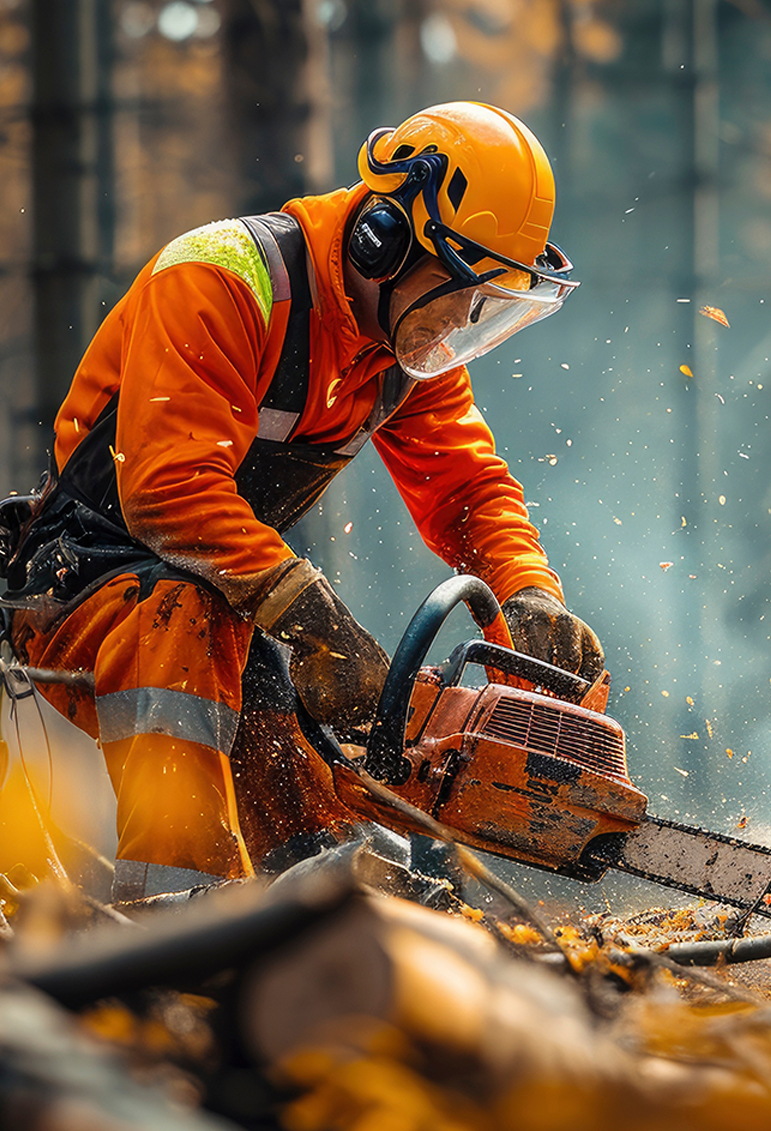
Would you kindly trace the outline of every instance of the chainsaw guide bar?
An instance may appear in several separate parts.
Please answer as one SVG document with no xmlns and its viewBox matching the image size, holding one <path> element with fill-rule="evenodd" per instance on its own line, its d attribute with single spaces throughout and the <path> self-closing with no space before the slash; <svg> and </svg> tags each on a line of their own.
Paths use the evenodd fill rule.
<svg viewBox="0 0 771 1131">
<path fill-rule="evenodd" d="M 637 828 L 628 833 L 609 837 L 596 847 L 591 844 L 584 856 L 604 868 L 610 867 L 694 895 L 744 909 L 753 908 L 756 914 L 771 918 L 771 907 L 762 900 L 771 885 L 771 848 L 749 844 L 734 838 L 648 815 Z"/>
</svg>

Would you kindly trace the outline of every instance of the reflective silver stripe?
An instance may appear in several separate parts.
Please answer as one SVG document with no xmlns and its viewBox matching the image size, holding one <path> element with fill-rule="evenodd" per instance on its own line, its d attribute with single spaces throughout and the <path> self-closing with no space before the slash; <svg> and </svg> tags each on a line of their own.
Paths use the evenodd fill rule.
<svg viewBox="0 0 771 1131">
<path fill-rule="evenodd" d="M 343 456 L 355 456 L 371 437 L 375 429 L 370 430 L 366 428 L 362 428 L 344 447 L 337 449 L 335 454 Z"/>
<path fill-rule="evenodd" d="M 287 439 L 299 418 L 300 413 L 288 412 L 283 410 L 261 407 L 259 408 L 258 435 L 260 439 L 275 441 L 283 441 Z"/>
<path fill-rule="evenodd" d="M 168 892 L 185 891 L 197 885 L 220 883 L 225 877 L 190 869 L 121 859 L 116 861 L 112 889 L 112 899 L 116 902 L 126 902 Z"/>
<path fill-rule="evenodd" d="M 96 703 L 101 742 L 112 742 L 137 735 L 159 733 L 207 746 L 228 755 L 235 737 L 239 716 L 237 712 L 226 705 L 191 694 L 174 690 L 150 687 L 145 687 L 120 691 L 97 697 Z"/>
<path fill-rule="evenodd" d="M 291 293 L 288 273 L 277 240 L 268 226 L 257 217 L 249 217 L 250 224 L 243 226 L 256 230 L 266 258 L 271 279 L 273 295 L 273 302 L 291 298 Z"/>
</svg>

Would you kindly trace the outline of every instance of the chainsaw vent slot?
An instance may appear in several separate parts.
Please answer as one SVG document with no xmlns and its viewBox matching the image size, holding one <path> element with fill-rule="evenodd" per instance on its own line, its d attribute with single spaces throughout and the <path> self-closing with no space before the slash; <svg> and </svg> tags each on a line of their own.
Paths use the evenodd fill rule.
<svg viewBox="0 0 771 1131">
<path fill-rule="evenodd" d="M 521 701 L 513 698 L 500 698 L 483 729 L 484 735 L 515 743 L 527 749 L 555 756 L 580 765 L 594 772 L 628 780 L 623 733 L 576 715 L 540 704 Z"/>
</svg>

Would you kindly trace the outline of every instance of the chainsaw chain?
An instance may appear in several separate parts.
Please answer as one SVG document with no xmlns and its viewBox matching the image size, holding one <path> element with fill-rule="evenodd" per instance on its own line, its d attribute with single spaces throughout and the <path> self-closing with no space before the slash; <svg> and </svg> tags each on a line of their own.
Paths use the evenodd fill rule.
<svg viewBox="0 0 771 1131">
<path fill-rule="evenodd" d="M 753 913 L 771 919 L 771 906 L 762 904 L 758 906 L 739 900 L 732 900 L 726 897 L 716 900 L 707 893 L 694 890 L 694 887 L 680 883 L 674 878 L 663 879 L 662 877 L 628 865 L 623 860 L 623 846 L 615 860 L 598 854 L 596 859 L 619 870 L 639 877 L 662 886 L 666 886 L 703 899 L 707 902 L 727 904 L 742 911 L 747 911 L 754 906 Z M 764 845 L 758 845 L 696 826 L 684 825 L 678 822 L 648 815 L 645 820 L 662 828 L 669 828 L 689 834 L 699 835 L 709 840 L 747 849 L 763 855 L 771 856 L 771 847 Z M 590 846 L 589 857 L 593 855 Z"/>
</svg>

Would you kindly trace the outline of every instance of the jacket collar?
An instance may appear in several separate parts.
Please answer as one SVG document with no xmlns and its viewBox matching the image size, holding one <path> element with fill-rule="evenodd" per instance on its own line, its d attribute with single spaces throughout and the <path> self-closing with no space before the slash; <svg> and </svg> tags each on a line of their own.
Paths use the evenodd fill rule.
<svg viewBox="0 0 771 1131">
<path fill-rule="evenodd" d="M 313 272 L 311 282 L 314 304 L 325 327 L 332 331 L 336 338 L 340 371 L 345 371 L 362 352 L 381 353 L 383 369 L 394 362 L 392 351 L 383 343 L 377 343 L 360 333 L 345 288 L 344 274 L 345 238 L 349 219 L 369 192 L 366 185 L 358 184 L 349 189 L 339 189 L 327 194 L 298 198 L 288 201 L 282 210 L 294 216 L 303 227 Z"/>
</svg>

